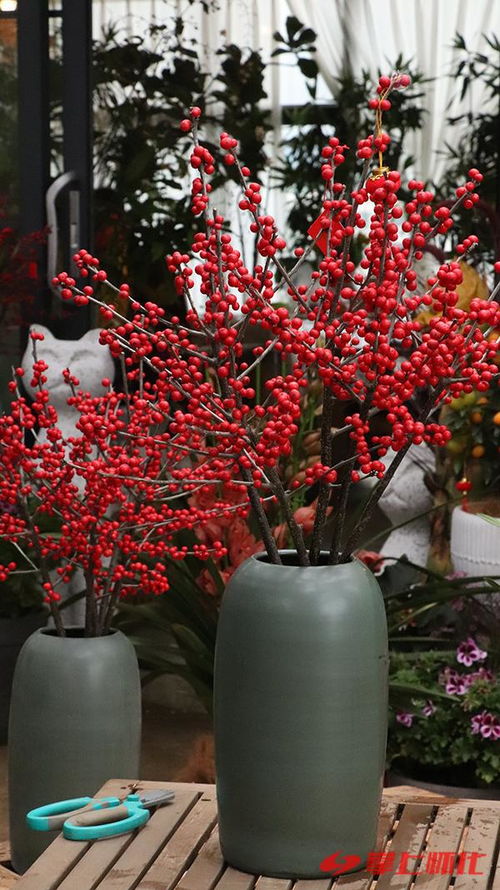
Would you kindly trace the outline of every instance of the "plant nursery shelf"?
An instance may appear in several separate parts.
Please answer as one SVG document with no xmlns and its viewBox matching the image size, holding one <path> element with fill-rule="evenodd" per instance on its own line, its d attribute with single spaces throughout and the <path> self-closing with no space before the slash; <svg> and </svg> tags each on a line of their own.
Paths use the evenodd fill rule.
<svg viewBox="0 0 500 890">
<path fill-rule="evenodd" d="M 211 785 L 143 782 L 140 790 L 168 788 L 176 791 L 174 803 L 157 810 L 146 825 L 137 832 L 92 843 L 74 842 L 59 836 L 26 873 L 11 885 L 16 890 L 172 890 L 331 890 L 345 888 L 353 890 L 448 890 L 500 890 L 500 867 L 498 851 L 500 839 L 500 801 L 450 800 L 406 787 L 385 790 L 382 804 L 376 853 L 368 870 L 332 878 L 295 881 L 251 875 L 229 868 L 223 861 L 218 844 L 215 788 Z M 118 796 L 127 794 L 128 780 L 110 780 L 97 796 Z M 381 852 L 388 854 L 377 875 L 376 862 L 382 861 Z M 325 850 L 325 857 L 335 852 Z"/>
</svg>

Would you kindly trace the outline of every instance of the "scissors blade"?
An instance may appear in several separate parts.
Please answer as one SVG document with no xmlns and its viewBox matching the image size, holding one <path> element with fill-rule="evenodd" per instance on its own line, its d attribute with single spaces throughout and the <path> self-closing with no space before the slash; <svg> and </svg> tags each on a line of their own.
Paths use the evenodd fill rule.
<svg viewBox="0 0 500 890">
<path fill-rule="evenodd" d="M 175 797 L 175 792 L 170 790 L 159 790 L 155 791 L 147 791 L 140 794 L 140 801 L 143 806 L 148 809 L 160 806 L 172 801 Z"/>
</svg>

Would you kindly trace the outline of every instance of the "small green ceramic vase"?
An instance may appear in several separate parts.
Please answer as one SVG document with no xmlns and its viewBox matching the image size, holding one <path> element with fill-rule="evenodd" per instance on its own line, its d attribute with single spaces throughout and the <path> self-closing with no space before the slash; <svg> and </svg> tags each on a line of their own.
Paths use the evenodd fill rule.
<svg viewBox="0 0 500 890">
<path fill-rule="evenodd" d="M 232 577 L 223 598 L 216 645 L 214 714 L 220 839 L 224 856 L 232 866 L 251 873 L 290 878 L 326 877 L 319 864 L 334 852 L 359 857 L 360 868 L 375 844 L 384 769 L 387 722 L 388 650 L 385 610 L 381 591 L 372 573 L 358 560 L 335 566 L 298 567 L 295 552 L 282 552 L 283 565 L 270 564 L 266 555 L 251 556 Z"/>
<path fill-rule="evenodd" d="M 17 661 L 12 690 L 9 727 L 9 787 L 11 859 L 16 871 L 23 873 L 52 841 L 57 833 L 32 831 L 26 824 L 25 817 L 29 810 L 50 802 L 92 795 L 110 778 L 137 778 L 139 774 L 141 719 L 141 699 L 139 669 L 133 646 L 121 632 L 114 630 L 102 637 L 85 638 L 80 628 L 67 628 L 67 637 L 58 637 L 53 630 L 45 628 L 35 632 L 25 643 Z"/>
</svg>

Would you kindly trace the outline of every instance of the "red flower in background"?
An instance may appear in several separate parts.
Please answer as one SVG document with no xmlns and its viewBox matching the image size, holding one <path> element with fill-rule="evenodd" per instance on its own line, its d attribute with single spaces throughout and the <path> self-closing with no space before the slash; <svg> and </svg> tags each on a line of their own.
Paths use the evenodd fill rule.
<svg viewBox="0 0 500 890">
<path fill-rule="evenodd" d="M 17 324 L 22 319 L 25 306 L 33 300 L 39 277 L 38 268 L 40 246 L 46 242 L 46 229 L 27 234 L 21 235 L 9 226 L 2 226 L 2 219 L 6 219 L 6 199 L 0 199 L 0 323 L 6 323 Z"/>
</svg>

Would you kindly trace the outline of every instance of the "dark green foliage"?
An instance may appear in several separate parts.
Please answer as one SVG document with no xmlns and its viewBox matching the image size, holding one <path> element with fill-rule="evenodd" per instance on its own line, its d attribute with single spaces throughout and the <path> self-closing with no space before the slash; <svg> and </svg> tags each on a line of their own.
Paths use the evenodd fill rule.
<svg viewBox="0 0 500 890">
<path fill-rule="evenodd" d="M 43 608 L 43 594 L 37 573 L 30 571 L 30 566 L 13 545 L 6 541 L 0 539 L 0 564 L 4 565 L 10 562 L 16 562 L 18 568 L 23 574 L 13 574 L 5 581 L 0 583 L 0 618 L 17 618 L 28 612 Z"/>
<path fill-rule="evenodd" d="M 289 16 L 286 21 L 286 38 L 277 31 L 274 35 L 274 39 L 283 45 L 277 47 L 272 54 L 273 58 L 285 54 L 294 54 L 297 66 L 306 80 L 306 86 L 313 101 L 316 96 L 318 69 L 317 63 L 311 55 L 316 52 L 315 40 L 317 36 L 313 29 L 306 27 L 294 16 Z"/>
<path fill-rule="evenodd" d="M 0 130 L 1 135 L 0 150 L 0 197 L 3 203 L 8 204 L 9 213 L 13 216 L 16 210 L 18 178 L 17 160 L 18 156 L 17 143 L 17 76 L 15 55 L 13 47 L 0 47 Z"/>
<path fill-rule="evenodd" d="M 258 52 L 252 51 L 243 52 L 240 48 L 234 45 L 228 45 L 217 52 L 222 58 L 221 70 L 216 78 L 216 87 L 208 97 L 221 103 L 222 111 L 217 121 L 218 127 L 226 131 L 239 140 L 241 157 L 250 168 L 254 177 L 260 179 L 268 161 L 264 146 L 265 135 L 271 128 L 269 111 L 262 108 L 259 103 L 267 98 L 263 85 L 265 64 Z M 232 168 L 226 169 L 231 177 Z"/>
<path fill-rule="evenodd" d="M 454 126 L 454 139 L 445 146 L 447 160 L 445 173 L 437 191 L 445 200 L 452 195 L 457 184 L 461 184 L 465 179 L 469 168 L 477 167 L 485 177 L 479 189 L 480 199 L 472 211 L 460 210 L 455 217 L 455 226 L 452 232 L 453 242 L 457 243 L 472 232 L 479 237 L 479 245 L 470 255 L 470 262 L 477 264 L 481 262 L 492 263 L 500 257 L 500 40 L 494 35 L 483 35 L 490 51 L 486 54 L 469 50 L 463 36 L 457 34 L 453 45 L 459 50 L 459 60 L 451 75 L 456 85 L 456 95 L 462 107 L 459 113 L 448 118 L 448 122 Z M 474 102 L 470 102 L 472 86 L 476 89 Z M 478 83 L 484 88 L 478 101 Z"/>
<path fill-rule="evenodd" d="M 191 686 L 210 714 L 212 709 L 213 664 L 218 612 L 216 602 L 200 588 L 197 582 L 197 575 L 201 567 L 195 560 L 189 560 L 169 564 L 169 581 L 171 586 L 168 593 L 151 602 L 140 604 L 121 604 L 113 623 L 125 633 L 134 644 L 141 668 L 147 672 L 145 682 L 149 682 L 162 674 L 171 673 L 183 677 Z M 171 645 L 174 640 L 178 648 Z"/>
<path fill-rule="evenodd" d="M 185 36 L 182 18 L 176 18 L 172 26 L 151 26 L 144 37 L 124 38 L 113 27 L 94 45 L 95 167 L 97 188 L 95 193 L 96 251 L 112 278 L 129 281 L 142 297 L 168 302 L 174 298 L 163 260 L 166 253 L 189 245 L 195 227 L 186 180 L 188 172 L 189 139 L 179 131 L 179 122 L 192 104 L 203 108 L 204 131 L 217 135 L 224 128 L 240 140 L 242 158 L 251 166 L 253 175 L 259 178 L 267 162 L 264 146 L 265 133 L 270 129 L 269 113 L 258 104 L 266 95 L 263 88 L 264 63 L 259 53 L 230 45 L 218 50 L 222 65 L 213 79 L 203 68 L 199 48 Z M 214 187 L 223 179 L 215 176 Z"/>
</svg>

